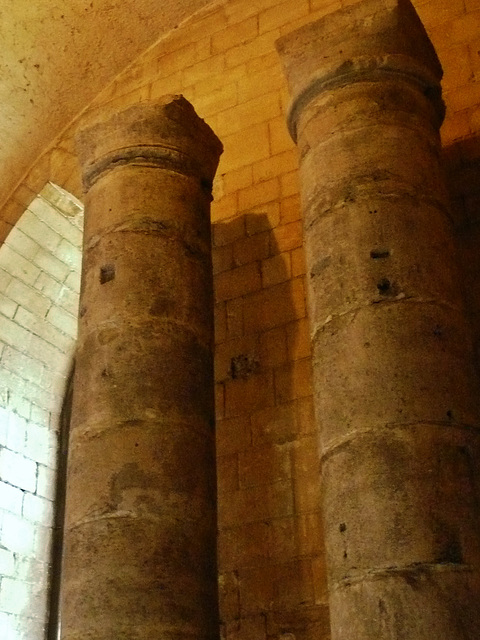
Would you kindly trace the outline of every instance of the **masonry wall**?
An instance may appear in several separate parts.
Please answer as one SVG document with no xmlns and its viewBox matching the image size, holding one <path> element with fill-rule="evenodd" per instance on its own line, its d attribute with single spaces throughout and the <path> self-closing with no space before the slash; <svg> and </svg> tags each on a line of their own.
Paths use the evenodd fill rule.
<svg viewBox="0 0 480 640">
<path fill-rule="evenodd" d="M 202 13 L 155 46 L 100 96 L 87 118 L 96 118 L 96 109 L 114 110 L 126 104 L 171 93 L 183 93 L 218 134 L 225 146 L 215 184 L 212 212 L 216 308 L 216 361 L 219 505 L 220 602 L 223 637 L 234 640 L 292 637 L 303 640 L 328 636 L 328 616 L 323 555 L 319 487 L 319 468 L 312 410 L 310 349 L 305 304 L 305 271 L 303 258 L 301 210 L 298 192 L 296 151 L 284 124 L 289 99 L 274 43 L 281 34 L 349 3 L 337 1 L 306 0 L 281 2 L 232 0 Z M 458 138 L 471 139 L 480 122 L 476 106 L 480 98 L 478 42 L 480 3 L 457 1 L 415 3 L 445 66 L 445 94 L 448 110 L 443 132 L 444 144 L 450 148 Z M 464 210 L 459 213 L 458 226 L 464 225 Z"/>
<path fill-rule="evenodd" d="M 277 638 L 307 640 L 328 637 L 328 618 L 319 501 L 319 466 L 313 420 L 310 350 L 305 303 L 305 281 L 296 150 L 286 131 L 285 120 L 289 98 L 274 43 L 280 35 L 350 3 L 346 0 L 227 0 L 195 16 L 157 43 L 101 93 L 82 118 L 94 119 L 99 111 L 112 112 L 131 104 L 168 93 L 183 93 L 221 139 L 225 148 L 215 182 L 212 212 L 215 278 L 217 426 L 218 437 L 220 598 L 223 637 L 232 640 Z M 475 327 L 480 316 L 478 211 L 480 156 L 480 0 L 413 0 L 445 68 L 444 89 L 448 112 L 442 132 L 455 206 L 454 221 L 465 278 L 458 286 L 465 289 Z M 72 139 L 77 123 L 73 125 L 41 158 L 11 198 L 4 212 L 4 220 L 14 222 L 20 209 L 49 178 L 81 197 L 81 188 Z"/>
<path fill-rule="evenodd" d="M 53 185 L 47 185 L 40 196 L 31 203 L 0 249 L 0 627 L 2 640 L 35 640 L 43 638 L 46 625 L 51 567 L 51 547 L 55 505 L 59 420 L 67 380 L 73 360 L 80 274 L 82 231 L 82 210 Z"/>
</svg>

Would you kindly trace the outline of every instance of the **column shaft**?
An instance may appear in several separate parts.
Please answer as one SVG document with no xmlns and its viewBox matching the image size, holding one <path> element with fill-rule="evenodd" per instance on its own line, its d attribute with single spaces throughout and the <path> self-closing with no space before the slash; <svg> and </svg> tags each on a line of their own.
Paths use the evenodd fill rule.
<svg viewBox="0 0 480 640">
<path fill-rule="evenodd" d="M 68 472 L 65 559 L 62 594 L 62 638 L 66 640 L 124 640 L 161 638 L 165 640 L 212 640 L 218 637 L 216 547 L 216 497 L 213 386 L 213 316 L 210 230 L 211 185 L 221 151 L 219 140 L 182 97 L 169 96 L 153 103 L 140 104 L 80 132 L 78 142 L 86 189 L 84 259 Z"/>
<path fill-rule="evenodd" d="M 478 386 L 457 267 L 446 191 L 441 168 L 438 129 L 444 115 L 439 83 L 442 72 L 434 51 L 411 4 L 406 0 L 366 0 L 291 33 L 278 42 L 293 97 L 289 123 L 300 150 L 309 305 L 314 357 L 315 398 L 322 459 L 322 477 L 333 640 L 401 639 L 418 640 L 473 640 L 480 637 L 479 576 L 479 423 Z"/>
</svg>

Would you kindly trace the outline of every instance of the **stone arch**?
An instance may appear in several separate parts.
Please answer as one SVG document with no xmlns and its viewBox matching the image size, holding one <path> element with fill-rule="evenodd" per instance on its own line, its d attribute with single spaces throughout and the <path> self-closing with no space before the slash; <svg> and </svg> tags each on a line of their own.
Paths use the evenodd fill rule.
<svg viewBox="0 0 480 640">
<path fill-rule="evenodd" d="M 72 367 L 76 336 L 76 320 L 80 279 L 83 212 L 82 204 L 72 196 L 52 183 L 47 183 L 39 195 L 34 199 L 10 232 L 0 251 L 0 565 L 0 625 L 4 640 L 34 639 L 43 637 L 47 621 L 48 584 L 51 564 L 51 546 L 55 509 L 56 479 L 60 417 L 69 374 Z"/>
</svg>

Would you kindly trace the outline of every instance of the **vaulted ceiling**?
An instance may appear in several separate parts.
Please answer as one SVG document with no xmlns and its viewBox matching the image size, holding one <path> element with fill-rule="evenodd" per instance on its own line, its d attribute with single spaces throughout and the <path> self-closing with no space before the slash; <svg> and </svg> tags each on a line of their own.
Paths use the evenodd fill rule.
<svg viewBox="0 0 480 640">
<path fill-rule="evenodd" d="M 138 55 L 192 13 L 209 1 L 202 0 L 1 0 L 0 7 L 0 204 L 6 199 L 41 152 L 97 94 L 113 78 Z"/>
</svg>

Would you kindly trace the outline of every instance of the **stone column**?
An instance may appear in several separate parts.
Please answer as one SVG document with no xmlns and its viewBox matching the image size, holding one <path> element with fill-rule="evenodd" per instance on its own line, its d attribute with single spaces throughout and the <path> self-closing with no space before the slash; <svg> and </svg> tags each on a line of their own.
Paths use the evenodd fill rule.
<svg viewBox="0 0 480 640">
<path fill-rule="evenodd" d="M 440 162 L 439 128 L 444 112 L 440 89 L 441 68 L 433 48 L 409 0 L 365 0 L 284 36 L 278 43 L 293 97 L 289 117 L 290 130 L 299 147 L 311 328 L 314 356 L 315 401 L 320 438 L 332 633 L 333 640 L 473 640 L 480 637 L 479 538 L 479 393 L 462 297 L 462 281 L 457 269 L 448 202 Z"/>
<path fill-rule="evenodd" d="M 167 96 L 161 100 L 135 106 L 84 129 L 77 138 L 86 189 L 84 259 L 68 471 L 61 637 L 66 640 L 215 640 L 218 636 L 216 546 L 216 491 L 213 386 L 213 317 L 209 213 L 212 182 L 222 147 L 214 134 L 182 96 Z"/>
</svg>

